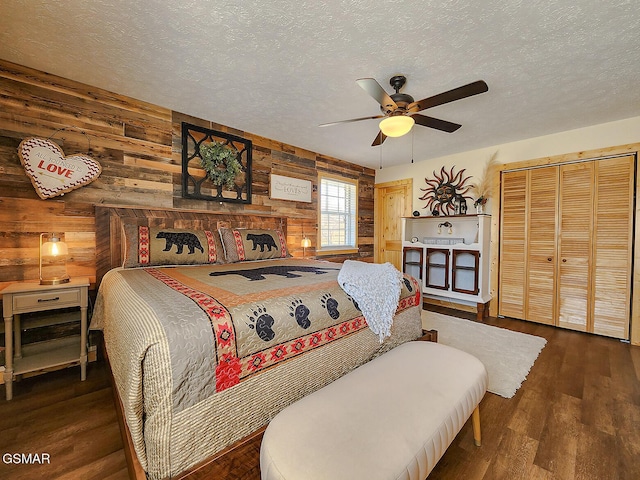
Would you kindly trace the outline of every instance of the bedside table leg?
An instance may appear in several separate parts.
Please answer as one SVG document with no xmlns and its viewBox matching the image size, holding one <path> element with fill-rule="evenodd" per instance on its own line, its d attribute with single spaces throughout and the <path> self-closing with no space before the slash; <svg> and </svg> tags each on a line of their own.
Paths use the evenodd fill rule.
<svg viewBox="0 0 640 480">
<path fill-rule="evenodd" d="M 6 394 L 6 401 L 12 400 L 13 365 L 13 347 L 12 316 L 4 317 L 5 329 L 5 367 L 4 378 Z"/>
<path fill-rule="evenodd" d="M 22 359 L 21 346 L 21 329 L 20 314 L 14 314 L 13 319 L 14 343 L 14 359 Z"/>
<path fill-rule="evenodd" d="M 86 380 L 87 354 L 87 307 L 81 307 L 81 350 L 80 355 L 81 377 L 81 381 Z"/>
</svg>

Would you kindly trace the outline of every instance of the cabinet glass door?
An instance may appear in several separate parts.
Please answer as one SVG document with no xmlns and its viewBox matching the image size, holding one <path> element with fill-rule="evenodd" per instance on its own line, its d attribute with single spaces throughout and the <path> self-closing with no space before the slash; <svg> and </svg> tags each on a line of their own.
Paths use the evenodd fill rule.
<svg viewBox="0 0 640 480">
<path fill-rule="evenodd" d="M 453 250 L 452 255 L 452 290 L 461 293 L 477 295 L 479 291 L 478 284 L 479 262 L 480 253 L 478 251 L 464 250 Z"/>
<path fill-rule="evenodd" d="M 449 289 L 449 249 L 427 248 L 426 273 L 425 286 L 428 287 L 446 290 Z"/>
<path fill-rule="evenodd" d="M 423 253 L 424 249 L 421 247 L 403 247 L 403 272 L 421 281 L 422 283 L 423 261 Z"/>
</svg>

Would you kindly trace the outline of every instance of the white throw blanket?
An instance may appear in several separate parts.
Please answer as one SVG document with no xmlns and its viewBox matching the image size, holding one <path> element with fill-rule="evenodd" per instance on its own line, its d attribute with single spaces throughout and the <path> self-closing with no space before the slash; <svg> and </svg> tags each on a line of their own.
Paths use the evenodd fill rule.
<svg viewBox="0 0 640 480">
<path fill-rule="evenodd" d="M 338 282 L 345 292 L 356 301 L 366 320 L 370 329 L 378 335 L 381 343 L 389 336 L 394 316 L 401 293 L 402 275 L 391 263 L 379 264 L 367 263 L 358 261 L 346 260 L 338 275 Z"/>
</svg>

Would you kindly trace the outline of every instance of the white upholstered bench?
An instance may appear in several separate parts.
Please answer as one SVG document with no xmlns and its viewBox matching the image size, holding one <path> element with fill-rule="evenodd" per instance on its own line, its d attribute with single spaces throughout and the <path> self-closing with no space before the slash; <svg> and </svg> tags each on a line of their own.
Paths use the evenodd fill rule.
<svg viewBox="0 0 640 480">
<path fill-rule="evenodd" d="M 464 424 L 473 413 L 473 427 L 476 444 L 480 444 L 479 404 L 486 391 L 487 375 L 483 364 L 473 356 L 447 346 L 430 342 L 416 341 L 404 344 L 364 365 L 286 408 L 275 417 L 266 429 L 261 445 L 260 464 L 262 480 L 392 480 L 424 480 L 444 453 Z"/>
</svg>

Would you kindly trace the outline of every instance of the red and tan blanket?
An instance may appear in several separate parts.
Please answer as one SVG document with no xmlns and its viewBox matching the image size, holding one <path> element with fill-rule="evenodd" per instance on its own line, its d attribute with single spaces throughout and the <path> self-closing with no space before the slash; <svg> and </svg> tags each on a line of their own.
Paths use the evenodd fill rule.
<svg viewBox="0 0 640 480">
<path fill-rule="evenodd" d="M 340 288 L 336 280 L 342 264 L 288 258 L 218 265 L 117 269 L 107 272 L 101 284 L 92 321 L 92 328 L 102 329 L 113 373 L 138 456 L 151 478 L 164 478 L 170 473 L 176 473 L 265 424 L 280 409 L 361 364 L 403 342 L 417 338 L 421 330 L 419 285 L 415 279 L 405 276 L 391 336 L 382 344 L 368 326 L 356 302 Z"/>
<path fill-rule="evenodd" d="M 190 299 L 206 316 L 212 330 L 216 362 L 215 371 L 216 391 L 221 391 L 236 384 L 245 378 L 283 361 L 339 339 L 368 326 L 356 302 L 337 285 L 336 280 L 341 265 L 328 262 L 312 262 L 289 259 L 196 268 L 192 267 L 157 268 L 142 269 L 145 273 L 173 292 L 166 292 L 167 298 L 178 294 Z M 404 282 L 398 311 L 419 303 L 419 290 L 416 281 L 407 276 Z"/>
</svg>

